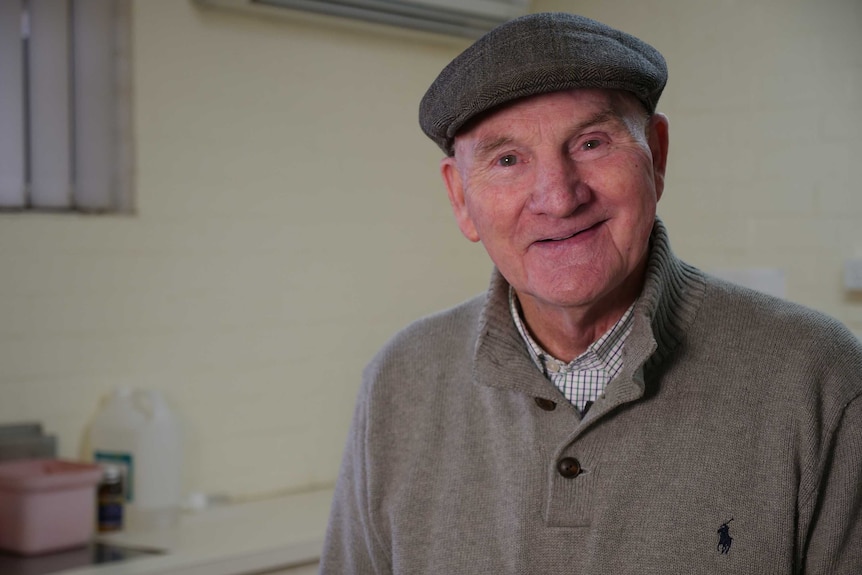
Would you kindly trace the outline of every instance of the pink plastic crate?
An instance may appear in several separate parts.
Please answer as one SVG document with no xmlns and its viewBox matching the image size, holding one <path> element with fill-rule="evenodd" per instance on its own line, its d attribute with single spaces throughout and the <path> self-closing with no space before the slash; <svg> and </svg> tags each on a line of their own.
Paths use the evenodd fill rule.
<svg viewBox="0 0 862 575">
<path fill-rule="evenodd" d="M 26 555 L 36 554 L 84 545 L 93 533 L 96 486 L 101 476 L 101 470 L 98 465 L 53 459 L 30 459 L 0 463 L 0 549 Z"/>
</svg>

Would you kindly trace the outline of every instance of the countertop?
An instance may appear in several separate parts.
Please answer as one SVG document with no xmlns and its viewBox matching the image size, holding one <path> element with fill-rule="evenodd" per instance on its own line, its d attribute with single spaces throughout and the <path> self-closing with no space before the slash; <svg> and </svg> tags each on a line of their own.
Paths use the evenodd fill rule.
<svg viewBox="0 0 862 575">
<path fill-rule="evenodd" d="M 200 511 L 184 513 L 175 527 L 150 531 L 126 531 L 96 538 L 99 542 L 126 547 L 164 550 L 162 554 L 143 556 L 124 561 L 65 570 L 54 575 L 242 575 L 310 563 L 319 559 L 333 492 L 331 488 L 245 503 L 216 505 Z"/>
</svg>

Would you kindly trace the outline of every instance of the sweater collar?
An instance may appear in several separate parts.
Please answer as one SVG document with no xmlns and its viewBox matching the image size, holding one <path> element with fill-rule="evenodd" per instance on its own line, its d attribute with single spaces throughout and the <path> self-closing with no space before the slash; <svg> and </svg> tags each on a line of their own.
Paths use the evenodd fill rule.
<svg viewBox="0 0 862 575">
<path fill-rule="evenodd" d="M 704 290 L 703 276 L 701 272 L 678 259 L 671 250 L 666 229 L 660 219 L 656 218 L 650 240 L 650 252 L 643 289 L 634 306 L 632 330 L 625 343 L 623 368 L 606 391 L 608 409 L 620 403 L 637 399 L 643 395 L 646 378 L 660 365 L 670 357 L 682 340 L 702 301 Z M 517 391 L 554 400 L 558 400 L 558 391 L 535 368 L 528 351 L 513 322 L 508 306 L 509 285 L 498 270 L 494 269 L 479 323 L 479 331 L 474 353 L 473 375 L 476 382 L 484 385 Z"/>
</svg>

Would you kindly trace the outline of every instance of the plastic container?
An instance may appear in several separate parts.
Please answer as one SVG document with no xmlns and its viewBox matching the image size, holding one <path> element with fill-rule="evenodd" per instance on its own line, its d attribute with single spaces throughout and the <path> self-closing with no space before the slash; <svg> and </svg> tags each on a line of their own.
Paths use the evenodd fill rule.
<svg viewBox="0 0 862 575">
<path fill-rule="evenodd" d="M 125 489 L 125 525 L 132 529 L 145 529 L 171 525 L 178 519 L 182 497 L 182 437 L 179 423 L 167 405 L 161 393 L 154 390 L 131 390 L 122 388 L 114 391 L 102 409 L 96 416 L 90 429 L 89 442 L 93 459 L 97 463 L 118 465 L 123 471 L 123 481 Z"/>
<path fill-rule="evenodd" d="M 28 459 L 0 463 L 0 549 L 26 555 L 32 555 L 85 545 L 93 533 L 96 486 L 102 474 L 101 468 L 97 465 L 53 459 Z"/>
</svg>

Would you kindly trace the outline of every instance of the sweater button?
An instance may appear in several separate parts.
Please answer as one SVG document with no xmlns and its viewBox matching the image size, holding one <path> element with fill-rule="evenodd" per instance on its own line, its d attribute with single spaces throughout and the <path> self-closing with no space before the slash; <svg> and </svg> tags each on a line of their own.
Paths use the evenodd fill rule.
<svg viewBox="0 0 862 575">
<path fill-rule="evenodd" d="M 548 411 L 554 411 L 557 405 L 554 401 L 539 397 L 536 397 L 535 400 L 536 405 L 543 410 Z"/>
<path fill-rule="evenodd" d="M 578 460 L 571 457 L 567 457 L 560 460 L 557 465 L 557 469 L 562 477 L 570 479 L 577 477 L 581 473 L 582 469 Z"/>
</svg>

